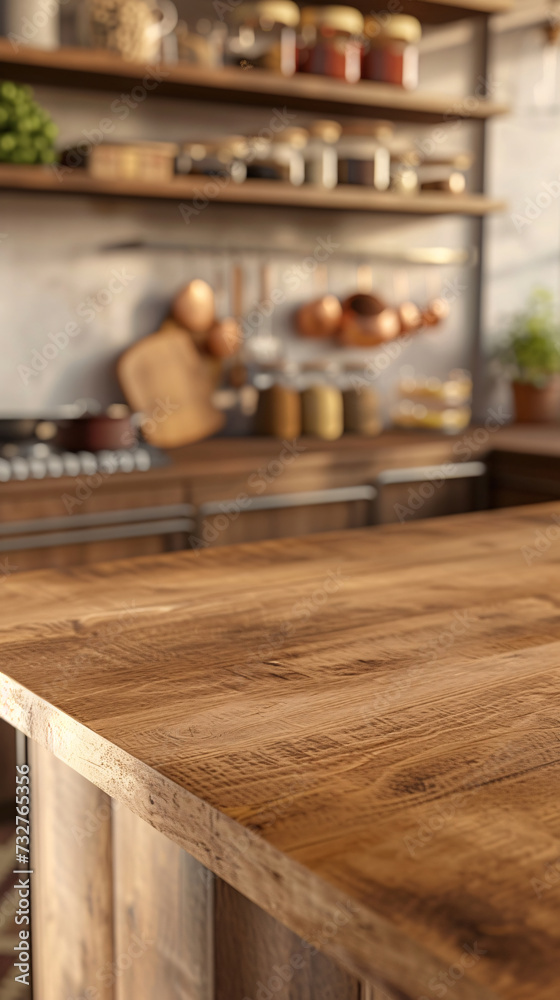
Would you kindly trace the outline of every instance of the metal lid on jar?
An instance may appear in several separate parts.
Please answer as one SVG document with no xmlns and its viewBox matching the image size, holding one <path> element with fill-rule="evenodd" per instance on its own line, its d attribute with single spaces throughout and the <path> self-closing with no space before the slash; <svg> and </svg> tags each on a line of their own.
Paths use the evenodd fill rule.
<svg viewBox="0 0 560 1000">
<path fill-rule="evenodd" d="M 307 145 L 309 137 L 309 133 L 307 129 L 300 127 L 295 126 L 288 127 L 275 134 L 272 139 L 272 143 L 286 143 L 294 149 L 302 149 Z"/>
<path fill-rule="evenodd" d="M 312 123 L 309 130 L 312 138 L 319 139 L 328 144 L 335 144 L 341 136 L 342 131 L 342 127 L 338 122 L 330 120 L 317 120 Z"/>
<path fill-rule="evenodd" d="M 343 132 L 344 136 L 350 136 L 358 138 L 374 138 L 380 140 L 388 140 L 392 138 L 395 130 L 394 125 L 391 121 L 383 120 L 359 120 L 354 122 L 349 122 L 344 125 Z"/>
<path fill-rule="evenodd" d="M 325 28 L 354 35 L 362 35 L 364 28 L 364 19 L 360 11 L 355 8 L 347 6 L 331 5 L 333 6 L 311 6 L 301 9 L 301 25 L 319 28 Z"/>
<path fill-rule="evenodd" d="M 257 0 L 257 2 L 247 2 L 243 3 L 232 11 L 231 18 L 236 23 L 254 27 L 260 26 L 264 30 L 270 29 L 276 24 L 296 28 L 300 22 L 300 8 L 291 0 Z"/>
<path fill-rule="evenodd" d="M 422 35 L 422 27 L 420 21 L 414 17 L 402 14 L 387 15 L 382 18 L 374 16 L 370 16 L 365 19 L 364 33 L 368 39 L 377 41 L 392 40 L 398 40 L 412 44 L 420 42 Z"/>
</svg>

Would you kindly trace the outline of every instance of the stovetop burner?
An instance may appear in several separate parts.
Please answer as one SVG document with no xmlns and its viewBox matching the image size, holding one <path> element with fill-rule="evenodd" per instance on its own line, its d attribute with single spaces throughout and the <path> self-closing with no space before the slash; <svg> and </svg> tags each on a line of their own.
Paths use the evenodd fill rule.
<svg viewBox="0 0 560 1000">
<path fill-rule="evenodd" d="M 140 445 L 136 448 L 111 451 L 90 452 L 86 451 L 74 452 L 61 451 L 45 442 L 30 441 L 26 443 L 7 443 L 0 446 L 0 482 L 38 480 L 68 476 L 76 478 L 83 475 L 129 473 L 137 471 L 144 472 L 154 468 L 167 465 L 169 460 L 164 453 L 147 445 Z"/>
</svg>

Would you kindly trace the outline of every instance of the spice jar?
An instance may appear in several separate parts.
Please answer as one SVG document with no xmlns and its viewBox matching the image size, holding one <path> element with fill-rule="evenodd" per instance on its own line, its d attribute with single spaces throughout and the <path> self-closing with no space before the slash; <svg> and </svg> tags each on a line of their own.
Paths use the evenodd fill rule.
<svg viewBox="0 0 560 1000">
<path fill-rule="evenodd" d="M 324 440 L 336 440 L 344 434 L 344 412 L 342 391 L 339 385 L 338 367 L 330 363 L 312 362 L 303 366 L 302 386 L 304 386 L 302 394 L 302 415 L 303 433 Z"/>
<path fill-rule="evenodd" d="M 338 180 L 338 153 L 336 145 L 342 132 L 342 128 L 338 122 L 323 120 L 317 120 L 309 129 L 310 139 L 305 150 L 305 181 L 329 189 L 336 187 Z"/>
<path fill-rule="evenodd" d="M 292 0 L 258 0 L 258 2 L 247 2 L 234 9 L 231 14 L 232 32 L 227 44 L 228 62 L 247 68 L 254 67 L 272 70 L 286 76 L 292 76 L 296 70 L 296 47 L 297 39 L 296 30 L 300 20 L 300 9 Z"/>
<path fill-rule="evenodd" d="M 340 184 L 357 184 L 371 186 L 380 191 L 384 191 L 389 188 L 391 180 L 391 158 L 388 143 L 392 135 L 392 124 L 383 122 L 374 122 L 354 127 L 349 126 L 344 129 L 338 144 L 338 178 Z"/>
<path fill-rule="evenodd" d="M 303 72 L 324 75 L 354 83 L 360 79 L 361 71 L 362 37 L 364 22 L 362 14 L 356 9 L 352 7 L 334 5 L 325 7 L 304 7 L 301 12 L 301 46 L 299 50 L 298 69 Z"/>
<path fill-rule="evenodd" d="M 415 89 L 418 85 L 419 42 L 422 34 L 421 24 L 416 18 L 406 15 L 386 15 L 382 18 L 371 16 L 365 19 L 364 32 L 366 41 L 363 49 L 361 74 L 364 79 L 398 85 L 406 89 Z"/>
<path fill-rule="evenodd" d="M 243 183 L 247 176 L 246 156 L 247 148 L 247 141 L 241 136 L 224 137 L 220 141 L 189 142 L 184 144 L 176 161 L 176 173 L 183 174 L 229 177 L 236 183 Z"/>
<path fill-rule="evenodd" d="M 282 439 L 292 439 L 300 437 L 302 432 L 302 403 L 300 393 L 294 383 L 297 376 L 297 367 L 281 362 L 263 369 L 255 378 L 255 385 L 260 391 L 256 420 L 256 429 L 259 434 L 272 436 Z"/>
<path fill-rule="evenodd" d="M 364 365 L 357 363 L 349 363 L 345 368 L 343 379 L 344 428 L 346 433 L 351 433 L 369 437 L 374 437 L 381 433 L 383 425 L 380 415 L 380 400 L 377 392 L 372 386 L 367 384 L 367 379 L 364 373 Z"/>
<path fill-rule="evenodd" d="M 180 21 L 175 32 L 177 40 L 179 61 L 192 65 L 214 68 L 222 66 L 224 62 L 224 53 L 227 31 L 225 24 L 221 23 L 214 23 L 205 18 L 200 18 L 193 30 L 185 21 Z"/>
<path fill-rule="evenodd" d="M 308 130 L 298 127 L 289 127 L 276 134 L 270 140 L 259 137 L 248 140 L 247 177 L 252 178 L 279 180 L 298 186 L 304 183 L 305 177 L 305 167 L 304 150 L 307 144 L 309 135 Z"/>
<path fill-rule="evenodd" d="M 162 40 L 176 29 L 178 18 L 177 11 L 171 0 L 88 0 L 80 9 L 80 34 L 86 37 L 87 42 L 94 47 L 107 49 L 116 52 L 125 59 L 138 62 L 156 62 L 160 60 Z"/>
</svg>

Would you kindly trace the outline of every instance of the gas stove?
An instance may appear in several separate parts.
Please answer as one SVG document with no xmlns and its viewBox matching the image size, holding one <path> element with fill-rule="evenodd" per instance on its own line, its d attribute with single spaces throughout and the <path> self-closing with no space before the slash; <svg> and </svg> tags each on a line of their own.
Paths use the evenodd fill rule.
<svg viewBox="0 0 560 1000">
<path fill-rule="evenodd" d="M 107 476 L 119 473 L 146 472 L 153 468 L 168 465 L 168 459 L 163 453 L 149 446 L 141 445 L 135 448 L 115 451 L 100 451 L 95 453 L 86 451 L 74 452 L 61 451 L 44 442 L 33 442 L 28 444 L 10 443 L 0 445 L 0 482 L 53 479 L 69 476 L 74 478 L 94 475 L 98 473 Z"/>
</svg>

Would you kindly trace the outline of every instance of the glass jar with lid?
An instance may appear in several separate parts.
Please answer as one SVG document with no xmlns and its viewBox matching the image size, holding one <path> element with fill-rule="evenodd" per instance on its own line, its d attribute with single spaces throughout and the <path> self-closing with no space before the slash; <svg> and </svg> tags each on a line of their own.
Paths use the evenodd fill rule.
<svg viewBox="0 0 560 1000">
<path fill-rule="evenodd" d="M 281 359 L 277 362 L 261 365 L 259 373 L 254 377 L 254 384 L 259 391 L 256 424 L 257 433 L 289 440 L 300 437 L 302 432 L 302 400 L 297 382 L 299 369 L 295 363 Z"/>
<path fill-rule="evenodd" d="M 125 59 L 138 62 L 157 62 L 161 61 L 162 43 L 176 28 L 178 21 L 177 9 L 170 0 L 86 0 L 78 9 L 78 34 L 85 44 L 114 51 Z"/>
<path fill-rule="evenodd" d="M 422 34 L 421 24 L 416 18 L 403 14 L 387 15 L 366 17 L 364 28 L 365 44 L 363 50 L 361 75 L 363 79 L 397 85 L 410 90 L 418 87 L 419 45 Z"/>
<path fill-rule="evenodd" d="M 344 415 L 343 396 L 340 383 L 340 368 L 336 362 L 329 360 L 315 360 L 302 365 L 301 383 L 302 393 L 302 424 L 303 434 L 326 440 L 337 440 L 344 434 Z"/>
<path fill-rule="evenodd" d="M 297 28 L 300 21 L 300 9 L 292 0 L 257 0 L 257 2 L 246 2 L 233 9 L 230 18 L 232 29 L 227 45 L 228 62 L 247 68 L 255 67 L 271 70 L 286 76 L 292 76 L 296 70 Z"/>
<path fill-rule="evenodd" d="M 379 435 L 384 427 L 380 412 L 381 402 L 378 393 L 371 383 L 371 376 L 364 362 L 355 361 L 344 364 L 341 384 L 343 395 L 345 432 L 367 437 L 373 437 Z"/>
<path fill-rule="evenodd" d="M 247 177 L 252 178 L 279 180 L 298 186 L 304 183 L 305 177 L 305 167 L 304 150 L 308 142 L 309 134 L 307 130 L 299 127 L 289 127 L 277 133 L 270 139 L 257 138 L 248 140 Z"/>
<path fill-rule="evenodd" d="M 338 122 L 327 120 L 317 120 L 310 126 L 309 131 L 310 138 L 305 150 L 305 166 L 306 182 L 330 189 L 336 187 L 338 180 L 338 155 L 337 144 L 342 132 L 342 127 Z"/>
<path fill-rule="evenodd" d="M 362 38 L 364 22 L 362 14 L 353 7 L 333 5 L 322 7 L 304 7 L 301 12 L 301 37 L 298 58 L 298 69 L 302 72 L 312 73 L 331 77 L 353 83 L 357 82 L 361 75 Z"/>
<path fill-rule="evenodd" d="M 391 157 L 389 145 L 394 130 L 391 122 L 382 122 L 361 123 L 344 128 L 338 144 L 339 174 L 339 184 L 359 184 L 371 186 L 380 191 L 388 190 L 391 182 Z"/>
</svg>

